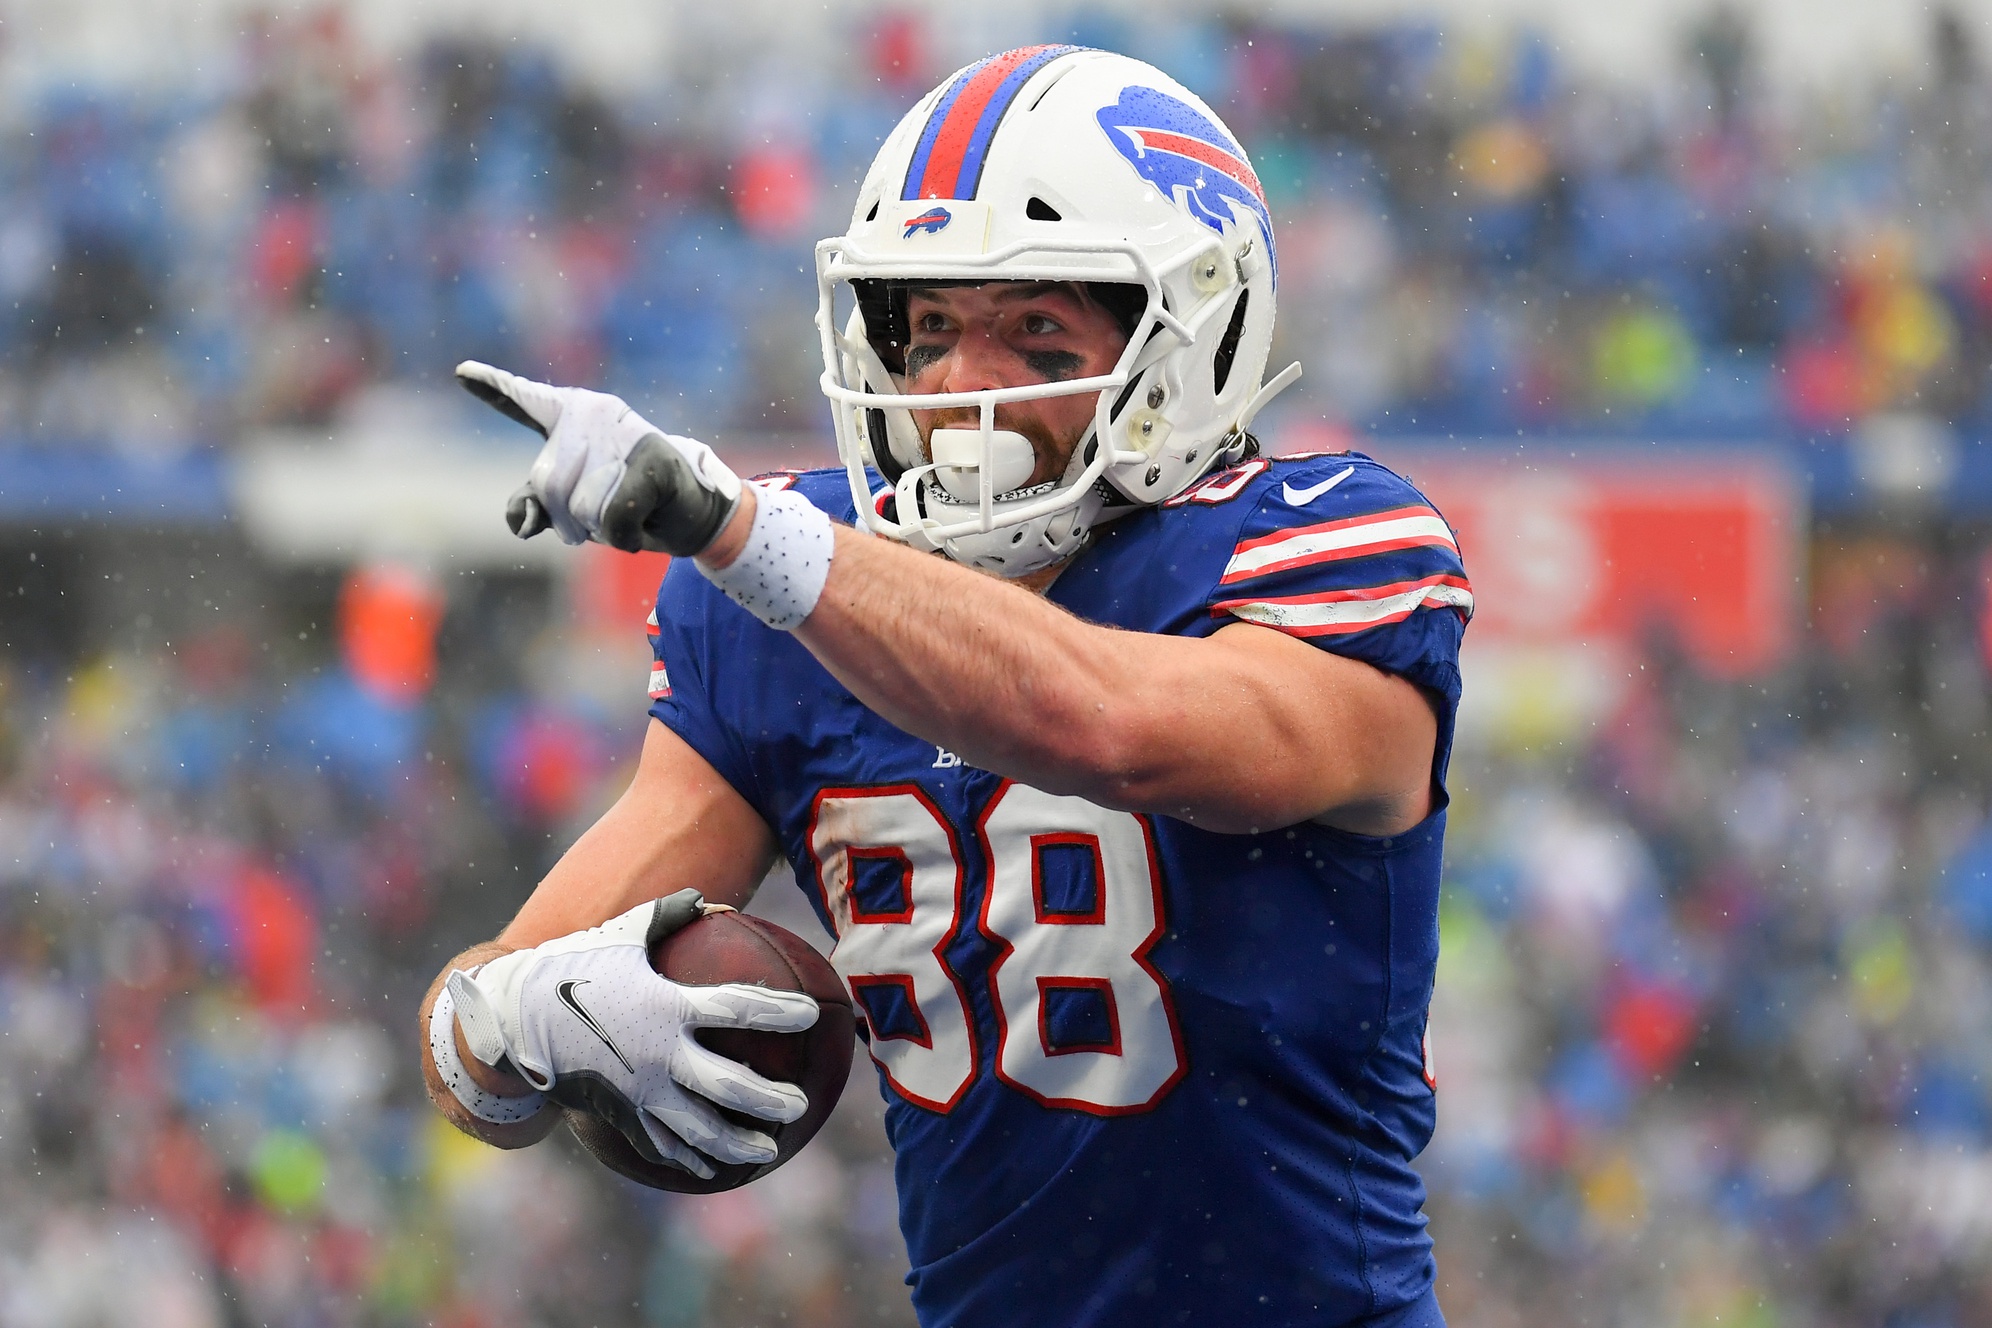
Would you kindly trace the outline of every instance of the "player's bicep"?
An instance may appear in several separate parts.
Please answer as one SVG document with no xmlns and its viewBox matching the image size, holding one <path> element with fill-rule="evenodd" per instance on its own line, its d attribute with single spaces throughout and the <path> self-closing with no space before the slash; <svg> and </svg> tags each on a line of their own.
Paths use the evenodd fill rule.
<svg viewBox="0 0 1992 1328">
<path fill-rule="evenodd" d="M 1253 796 L 1280 813 L 1283 823 L 1309 819 L 1359 833 L 1390 834 L 1413 826 L 1430 811 L 1438 718 L 1426 693 L 1404 678 L 1266 627 L 1236 622 L 1215 632 L 1207 644 L 1228 657 L 1223 664 L 1231 676 L 1250 679 L 1251 703 L 1232 719 L 1227 742 L 1233 764 L 1241 761 L 1254 766 Z"/>
<path fill-rule="evenodd" d="M 698 751 L 661 722 L 651 720 L 636 773 L 623 795 L 558 861 L 499 939 L 513 946 L 528 946 L 600 923 L 642 902 L 692 886 L 711 902 L 744 905 L 767 871 L 775 850 L 773 834 L 755 809 Z"/>
<path fill-rule="evenodd" d="M 1421 820 L 1442 796 L 1436 784 L 1438 759 L 1458 697 L 1458 638 L 1472 607 L 1472 594 L 1450 525 L 1410 484 L 1380 467 L 1344 458 L 1323 458 L 1294 468 L 1279 485 L 1265 483 L 1209 596 L 1209 612 L 1227 623 L 1207 640 L 1236 656 L 1222 664 L 1249 698 L 1228 736 L 1265 754 L 1255 785 L 1272 813 L 1367 834 L 1396 834 Z"/>
</svg>

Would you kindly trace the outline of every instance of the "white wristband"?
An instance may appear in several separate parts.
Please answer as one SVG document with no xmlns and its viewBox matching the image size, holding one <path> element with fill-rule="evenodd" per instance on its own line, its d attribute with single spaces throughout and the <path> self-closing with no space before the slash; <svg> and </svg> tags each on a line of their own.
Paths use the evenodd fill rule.
<svg viewBox="0 0 1992 1328">
<path fill-rule="evenodd" d="M 431 1055 L 443 1081 L 464 1109 L 479 1119 L 494 1124 L 516 1123 L 536 1115 L 546 1105 L 546 1094 L 537 1092 L 524 1096 L 504 1096 L 484 1090 L 470 1075 L 457 1048 L 455 1033 L 455 1002 L 446 984 L 434 1004 L 429 1023 L 429 1040 Z"/>
<path fill-rule="evenodd" d="M 807 618 L 820 599 L 828 574 L 834 543 L 834 525 L 828 516 L 802 495 L 789 490 L 770 491 L 756 488 L 756 513 L 746 542 L 737 558 L 725 568 L 713 568 L 701 561 L 697 565 L 706 578 L 748 612 L 776 630 L 792 630 Z"/>
</svg>

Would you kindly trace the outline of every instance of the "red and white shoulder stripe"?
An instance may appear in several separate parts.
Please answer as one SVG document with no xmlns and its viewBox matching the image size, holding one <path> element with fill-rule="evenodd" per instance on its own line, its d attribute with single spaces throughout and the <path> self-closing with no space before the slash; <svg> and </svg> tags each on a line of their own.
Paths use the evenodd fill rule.
<svg viewBox="0 0 1992 1328">
<path fill-rule="evenodd" d="M 749 478 L 745 482 L 765 491 L 772 492 L 791 489 L 801 477 L 802 471 L 786 468 L 760 474 Z"/>
<path fill-rule="evenodd" d="M 1470 583 L 1463 577 L 1441 573 L 1419 579 L 1376 586 L 1291 596 L 1223 601 L 1212 606 L 1212 616 L 1231 616 L 1303 637 L 1350 634 L 1401 621 L 1422 608 L 1450 607 L 1459 613 L 1463 622 L 1471 618 L 1474 600 Z"/>
<path fill-rule="evenodd" d="M 660 661 L 653 663 L 648 680 L 648 694 L 652 701 L 669 697 L 672 693 L 665 664 Z M 662 630 L 654 607 L 648 616 L 646 625 L 653 647 L 657 645 Z"/>
<path fill-rule="evenodd" d="M 1218 584 L 1229 584 L 1294 568 L 1369 556 L 1390 551 L 1423 546 L 1440 546 L 1459 554 L 1452 532 L 1442 517 L 1428 505 L 1412 504 L 1370 514 L 1284 530 L 1238 543 Z"/>
</svg>

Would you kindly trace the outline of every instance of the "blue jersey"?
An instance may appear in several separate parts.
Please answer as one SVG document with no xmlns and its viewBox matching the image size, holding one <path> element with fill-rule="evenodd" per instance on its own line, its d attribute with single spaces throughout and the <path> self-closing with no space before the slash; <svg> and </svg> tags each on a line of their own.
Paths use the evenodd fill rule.
<svg viewBox="0 0 1992 1328">
<path fill-rule="evenodd" d="M 684 564 L 667 574 L 657 605 L 652 713 L 704 756 L 766 819 L 836 945 L 832 961 L 853 992 L 885 1095 L 915 1307 L 923 1325 L 1341 1324 L 1391 1312 L 1425 1296 L 1435 1276 L 1413 1161 L 1432 1133 L 1435 1103 L 1422 1049 L 1435 966 L 1443 807 L 1404 835 L 1370 838 L 1310 823 L 1233 836 L 1046 793 L 972 766 L 872 714 L 790 636 L 766 629 Z M 1443 777 L 1460 689 L 1456 655 L 1472 599 L 1452 532 L 1414 487 L 1379 464 L 1355 453 L 1247 462 L 1108 526 L 1054 583 L 1048 597 L 1084 619 L 1124 629 L 1199 637 L 1238 621 L 1259 623 L 1412 680 L 1430 696 L 1440 720 L 1435 777 Z M 844 522 L 854 513 L 841 471 L 780 478 Z"/>
</svg>

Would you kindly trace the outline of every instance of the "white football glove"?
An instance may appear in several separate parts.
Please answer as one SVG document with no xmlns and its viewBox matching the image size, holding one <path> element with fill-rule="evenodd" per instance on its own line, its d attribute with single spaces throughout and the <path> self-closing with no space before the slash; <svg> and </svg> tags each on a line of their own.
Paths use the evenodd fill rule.
<svg viewBox="0 0 1992 1328">
<path fill-rule="evenodd" d="M 591 539 L 625 551 L 660 550 L 682 557 L 698 554 L 726 527 L 741 493 L 741 479 L 703 442 L 659 431 L 618 397 L 588 390 L 540 383 L 476 361 L 464 361 L 455 370 L 462 385 L 485 402 L 547 438 L 523 485 L 508 502 L 507 519 L 514 534 L 528 539 L 551 526 L 565 543 L 577 545 Z"/>
<path fill-rule="evenodd" d="M 522 1077 L 565 1107 L 596 1111 L 619 1129 L 648 1161 L 672 1163 L 705 1179 L 715 1174 L 705 1155 L 729 1163 L 760 1164 L 776 1157 L 771 1136 L 730 1122 L 714 1108 L 714 1103 L 769 1121 L 788 1123 L 804 1115 L 808 1100 L 798 1087 L 768 1079 L 701 1046 L 691 1034 L 700 1026 L 794 1032 L 810 1028 L 818 1017 L 818 1005 L 805 994 L 740 983 L 706 986 L 680 985 L 654 972 L 647 957 L 651 943 L 701 916 L 704 900 L 692 889 L 637 907 L 597 927 L 496 958 L 471 975 L 453 972 L 447 982 L 467 1047 L 488 1066 L 507 1059 Z"/>
</svg>

